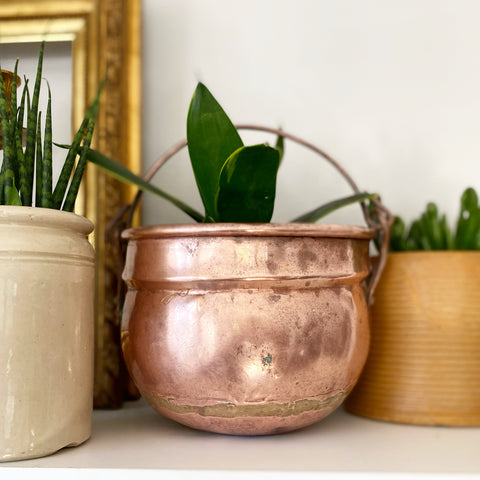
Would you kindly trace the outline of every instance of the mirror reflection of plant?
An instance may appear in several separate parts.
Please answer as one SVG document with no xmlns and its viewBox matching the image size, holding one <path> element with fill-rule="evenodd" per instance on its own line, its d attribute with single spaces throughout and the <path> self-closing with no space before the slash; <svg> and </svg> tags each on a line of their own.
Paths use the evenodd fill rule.
<svg viewBox="0 0 480 480">
<path fill-rule="evenodd" d="M 51 90 L 47 81 L 48 99 L 42 140 L 41 114 L 38 110 L 42 79 L 43 61 L 45 42 L 41 43 L 33 92 L 31 97 L 27 78 L 24 86 L 20 102 L 17 105 L 17 87 L 21 84 L 17 75 L 18 59 L 13 72 L 2 71 L 0 78 L 0 87 L 1 147 L 3 151 L 3 160 L 0 172 L 0 204 L 44 207 L 72 211 L 86 164 L 86 154 L 91 144 L 102 84 L 70 146 L 63 164 L 59 179 L 54 187 L 52 179 L 52 113 L 51 109 L 52 99 Z M 26 116 L 26 128 L 23 127 Z"/>
<path fill-rule="evenodd" d="M 437 250 L 480 250 L 480 208 L 477 193 L 473 188 L 469 187 L 462 193 L 460 210 L 455 231 L 450 228 L 445 214 L 440 215 L 436 204 L 432 202 L 428 203 L 424 212 L 407 228 L 405 223 L 399 216 L 395 217 L 391 229 L 390 249 L 394 251 Z"/>
<path fill-rule="evenodd" d="M 140 189 L 162 197 L 177 206 L 197 222 L 231 222 L 266 223 L 271 221 L 275 201 L 277 173 L 283 154 L 283 137 L 278 137 L 275 148 L 265 144 L 245 146 L 236 129 L 220 105 L 204 85 L 199 82 L 192 98 L 187 118 L 187 141 L 190 159 L 195 178 L 206 213 L 201 213 L 170 194 L 135 175 L 119 163 L 94 150 L 89 150 L 87 158 L 119 180 L 136 185 Z M 364 192 L 338 199 L 316 208 L 296 218 L 292 222 L 311 223 L 339 208 L 354 203 L 378 198 L 378 195 Z"/>
</svg>

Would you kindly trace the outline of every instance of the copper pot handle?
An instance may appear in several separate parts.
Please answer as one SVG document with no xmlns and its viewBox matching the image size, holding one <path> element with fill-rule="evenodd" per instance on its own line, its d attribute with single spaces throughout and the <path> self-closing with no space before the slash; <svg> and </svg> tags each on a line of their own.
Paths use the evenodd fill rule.
<svg viewBox="0 0 480 480">
<path fill-rule="evenodd" d="M 393 221 L 393 216 L 389 209 L 383 205 L 379 199 L 375 199 L 371 202 L 376 206 L 374 210 L 370 211 L 362 201 L 361 205 L 365 220 L 368 226 L 377 232 L 379 254 L 373 262 L 371 274 L 369 278 L 366 293 L 369 306 L 373 298 L 373 294 L 385 265 L 389 247 L 390 233 L 390 227 Z M 311 150 L 321 156 L 333 166 L 345 179 L 355 193 L 362 193 L 357 185 L 345 169 L 332 157 L 323 150 L 304 140 L 281 129 L 272 128 L 263 126 L 246 124 L 236 125 L 237 129 L 262 131 L 282 136 Z M 171 147 L 161 156 L 157 159 L 144 176 L 144 181 L 150 181 L 159 169 L 174 155 L 187 146 L 187 140 L 182 140 Z M 142 191 L 139 189 L 131 205 L 123 208 L 120 217 L 129 209 L 129 213 L 127 221 L 127 226 L 131 226 L 133 214 L 142 195 Z"/>
</svg>

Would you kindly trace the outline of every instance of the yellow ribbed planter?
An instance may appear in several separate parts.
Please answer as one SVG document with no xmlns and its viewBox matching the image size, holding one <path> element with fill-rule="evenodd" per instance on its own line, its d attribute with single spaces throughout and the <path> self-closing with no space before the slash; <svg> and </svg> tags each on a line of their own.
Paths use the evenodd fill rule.
<svg viewBox="0 0 480 480">
<path fill-rule="evenodd" d="M 403 252 L 390 254 L 382 277 L 378 286 L 372 311 L 372 337 L 370 351 L 365 368 L 359 382 L 345 404 L 351 413 L 380 420 L 413 424 L 463 426 L 480 425 L 480 252 L 466 251 L 438 251 L 434 252 Z"/>
</svg>

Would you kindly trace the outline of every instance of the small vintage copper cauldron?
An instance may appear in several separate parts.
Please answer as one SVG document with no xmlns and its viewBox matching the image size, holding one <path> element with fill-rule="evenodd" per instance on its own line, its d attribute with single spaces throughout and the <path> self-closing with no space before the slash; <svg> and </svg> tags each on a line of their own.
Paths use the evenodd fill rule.
<svg viewBox="0 0 480 480">
<path fill-rule="evenodd" d="M 123 278 L 128 286 L 123 312 L 122 331 L 122 347 L 129 372 L 141 393 L 157 411 L 183 424 L 196 428 L 220 433 L 250 435 L 280 433 L 300 428 L 320 420 L 340 405 L 356 383 L 365 362 L 369 345 L 368 303 L 383 265 L 385 247 L 373 276 L 368 245 L 377 232 L 372 228 L 307 224 L 196 224 L 188 225 L 141 227 L 127 230 L 122 234 L 128 244 Z"/>
</svg>

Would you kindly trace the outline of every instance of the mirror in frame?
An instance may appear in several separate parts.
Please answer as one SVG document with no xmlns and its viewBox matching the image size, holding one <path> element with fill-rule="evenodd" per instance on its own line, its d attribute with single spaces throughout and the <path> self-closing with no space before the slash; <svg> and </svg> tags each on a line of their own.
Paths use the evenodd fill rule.
<svg viewBox="0 0 480 480">
<path fill-rule="evenodd" d="M 93 97 L 102 78 L 106 78 L 96 129 L 95 148 L 116 159 L 136 173 L 141 172 L 141 41 L 140 36 L 141 0 L 0 0 L 0 43 L 66 42 L 71 43 L 72 126 L 80 125 L 87 105 Z M 124 368 L 119 336 L 120 322 L 117 310 L 117 279 L 122 267 L 122 258 L 117 245 L 105 240 L 108 225 L 123 205 L 131 202 L 137 190 L 119 183 L 94 167 L 88 166 L 83 188 L 76 202 L 76 212 L 89 218 L 95 225 L 95 233 L 92 239 L 97 255 L 95 350 L 95 373 L 94 406 L 98 408 L 119 408 L 125 399 L 138 396 Z"/>
</svg>

